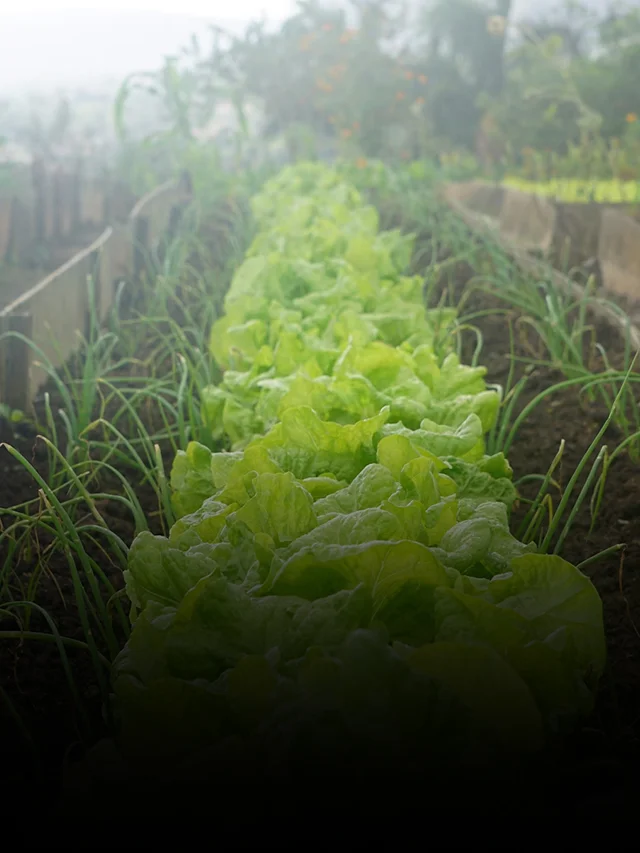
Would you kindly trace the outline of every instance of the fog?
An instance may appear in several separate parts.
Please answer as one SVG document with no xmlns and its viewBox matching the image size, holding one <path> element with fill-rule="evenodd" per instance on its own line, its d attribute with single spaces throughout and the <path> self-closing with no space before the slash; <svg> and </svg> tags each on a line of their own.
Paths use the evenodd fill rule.
<svg viewBox="0 0 640 853">
<path fill-rule="evenodd" d="M 110 88 L 131 71 L 157 69 L 164 55 L 174 52 L 187 43 L 193 33 L 206 36 L 208 26 L 213 22 L 237 33 L 266 11 L 268 21 L 277 25 L 296 9 L 295 0 L 235 0 L 231 3 L 212 0 L 109 0 L 0 0 L 0 96 L 17 95 L 26 90 L 45 92 L 53 88 L 68 87 L 88 89 Z M 553 9 L 559 5 L 556 0 L 516 0 L 515 17 L 521 17 Z M 608 0 L 587 0 L 587 5 L 601 10 L 608 8 Z M 419 0 L 413 0 L 412 7 L 420 6 Z"/>
<path fill-rule="evenodd" d="M 69 10 L 53 0 L 47 3 L 28 2 L 14 5 L 8 0 L 0 0 L 0 91 L 4 95 L 27 89 L 44 91 L 53 87 L 100 86 L 107 85 L 133 71 L 153 69 L 161 64 L 163 56 L 174 52 L 187 43 L 192 34 L 206 35 L 209 25 L 215 24 L 237 32 L 263 13 L 261 0 L 237 0 L 233 4 L 185 2 L 150 2 L 138 10 L 133 4 L 128 8 L 119 8 L 117 3 L 87 2 Z M 284 0 L 269 0 L 269 19 L 282 20 L 293 10 L 295 4 Z M 234 17 L 229 17 L 229 11 L 231 7 Z"/>
</svg>

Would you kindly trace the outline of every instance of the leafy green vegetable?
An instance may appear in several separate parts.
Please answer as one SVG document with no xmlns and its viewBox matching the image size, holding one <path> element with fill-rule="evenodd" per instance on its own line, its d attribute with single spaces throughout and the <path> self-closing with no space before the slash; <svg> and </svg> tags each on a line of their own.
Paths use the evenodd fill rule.
<svg viewBox="0 0 640 853">
<path fill-rule="evenodd" d="M 495 423 L 500 397 L 485 386 L 485 369 L 465 366 L 436 340 L 456 319 L 450 311 L 424 311 L 421 280 L 403 275 L 412 252 L 412 237 L 394 231 L 378 233 L 378 215 L 336 171 L 313 163 L 284 169 L 253 201 L 258 233 L 227 294 L 224 315 L 211 329 L 211 354 L 225 371 L 221 383 L 203 392 L 203 409 L 213 436 L 230 449 L 213 452 L 195 442 L 177 454 L 170 479 L 177 521 L 167 538 L 141 534 L 131 548 L 126 583 L 136 620 L 129 641 L 112 666 L 122 753 L 162 774 L 170 764 L 190 778 L 200 765 L 205 775 L 246 751 L 294 758 L 303 754 L 302 741 L 341 754 L 361 744 L 364 752 L 438 755 L 445 761 L 539 749 L 551 732 L 589 710 L 606 659 L 601 602 L 589 579 L 562 559 L 538 554 L 509 533 L 509 514 L 517 497 L 510 466 L 502 454 L 485 455 L 484 435 Z"/>
</svg>

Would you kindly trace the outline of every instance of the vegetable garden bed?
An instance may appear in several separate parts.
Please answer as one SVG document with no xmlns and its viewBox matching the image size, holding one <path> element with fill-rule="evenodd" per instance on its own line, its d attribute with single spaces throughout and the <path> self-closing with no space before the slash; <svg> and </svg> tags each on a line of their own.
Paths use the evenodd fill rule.
<svg viewBox="0 0 640 853">
<path fill-rule="evenodd" d="M 509 387 L 522 376 L 530 376 L 513 409 L 513 417 L 563 377 L 544 365 L 527 373 L 510 357 L 527 351 L 531 338 L 514 338 L 501 299 L 469 286 L 477 271 L 444 247 L 433 255 L 435 229 L 382 205 L 381 227 L 420 230 L 413 250 L 414 273 L 426 276 L 431 309 L 424 320 L 418 307 L 422 300 L 422 281 L 403 276 L 412 244 L 392 231 L 375 238 L 377 218 L 353 193 L 320 168 L 285 173 L 257 201 L 258 224 L 267 225 L 252 245 L 252 254 L 234 281 L 226 306 L 228 319 L 213 325 L 212 352 L 222 368 L 234 368 L 222 384 L 202 390 L 204 418 L 215 441 L 237 445 L 236 456 L 213 457 L 210 449 L 195 445 L 173 467 L 173 511 L 184 519 L 171 532 L 180 551 L 168 558 L 167 541 L 150 533 L 167 533 L 152 486 L 136 490 L 152 531 L 140 537 L 129 558 L 128 590 L 138 609 L 146 607 L 174 631 L 175 645 L 167 658 L 143 612 L 129 640 L 129 654 L 118 659 L 121 707 L 130 726 L 128 746 L 146 784 L 174 736 L 180 751 L 207 746 L 207 729 L 219 703 L 201 705 L 183 728 L 190 679 L 215 680 L 231 659 L 241 662 L 220 690 L 238 704 L 225 712 L 251 730 L 256 706 L 266 701 L 278 662 L 262 658 L 260 633 L 271 630 L 274 645 L 302 644 L 280 609 L 298 610 L 301 637 L 316 638 L 290 655 L 294 685 L 303 690 L 308 676 L 324 696 L 333 669 L 322 643 L 348 667 L 350 629 L 365 628 L 373 609 L 401 648 L 392 666 L 401 682 L 407 646 L 426 651 L 411 653 L 417 669 L 453 691 L 437 702 L 427 740 L 434 766 L 463 766 L 472 748 L 480 748 L 480 767 L 505 750 L 508 757 L 521 740 L 535 742 L 546 732 L 553 710 L 570 716 L 590 705 L 589 690 L 596 685 L 602 641 L 598 599 L 585 577 L 560 560 L 533 554 L 503 527 L 513 494 L 509 469 L 499 451 L 486 458 L 478 438 L 493 426 L 498 395 L 485 388 L 481 370 L 460 368 L 453 350 L 445 362 L 451 311 L 435 307 L 441 296 L 464 303 L 478 334 L 461 332 L 463 364 L 473 364 L 481 340 L 487 381 Z M 592 532 L 588 500 L 573 520 L 562 558 L 575 566 L 610 552 L 584 568 L 603 599 L 610 665 L 601 680 L 600 700 L 587 724 L 555 759 L 562 773 L 542 793 L 550 804 L 569 785 L 584 808 L 626 779 L 625 772 L 638 750 L 640 664 L 637 656 L 640 469 L 625 454 L 613 461 L 606 481 L 606 496 Z M 513 433 L 507 454 L 517 483 L 523 476 L 546 474 L 564 438 L 562 465 L 553 472 L 562 492 L 610 412 L 599 403 L 585 404 L 573 386 L 554 390 Z M 13 706 L 56 760 L 72 735 L 69 693 L 55 645 L 7 640 L 1 649 Z M 73 598 L 67 552 L 47 560 L 39 599 L 65 636 L 82 641 L 85 634 Z M 381 665 L 387 643 L 366 632 L 354 636 L 349 679 L 367 671 L 387 697 L 401 695 Z M 8 507 L 35 495 L 25 466 L 4 451 L 7 492 L 0 504 Z M 71 650 L 90 715 L 100 714 L 100 692 L 85 649 Z M 530 568 L 534 582 L 502 594 L 502 607 L 482 595 L 510 580 L 489 579 L 517 565 Z M 487 608 L 488 628 L 506 618 L 504 637 L 494 637 L 498 649 L 514 644 L 508 666 L 485 642 L 469 646 Z M 138 528 L 113 502 L 96 505 L 107 527 L 128 544 Z M 252 315 L 260 310 L 260 295 L 278 300 L 306 316 L 306 336 L 299 336 L 300 317 L 270 314 L 271 329 Z M 523 628 L 522 617 L 546 638 L 541 658 L 527 657 L 512 634 Z M 467 716 L 458 704 L 465 695 L 481 718 L 479 743 L 473 728 L 459 758 L 451 761 Z M 540 481 L 522 483 L 509 528 L 518 533 Z M 123 591 L 122 565 L 113 559 L 109 568 L 96 541 L 91 559 L 104 566 L 116 593 Z M 469 559 L 448 529 L 479 530 L 482 542 Z M 596 325 L 596 337 L 624 370 L 624 344 Z M 400 731 L 414 719 L 401 704 L 371 742 L 390 735 L 388 721 L 395 720 Z M 206 582 L 202 562 L 222 554 L 222 576 Z M 441 605 L 466 602 L 432 625 L 434 586 Z M 353 696 L 358 714 L 372 711 L 376 693 Z M 331 345 L 313 330 L 339 318 Z M 488 681 L 473 695 L 466 694 L 470 675 L 481 672 Z M 26 459 L 32 459 L 33 437 L 13 438 Z M 217 752 L 218 768 L 240 760 L 242 754 Z M 287 208 L 309 217 L 307 230 L 287 218 Z M 408 693 L 410 704 L 432 706 L 425 692 Z M 269 279 L 269 252 L 286 252 Z M 624 433 L 609 425 L 605 440 L 617 445 Z M 306 656 L 307 671 L 294 662 L 316 643 L 321 651 Z M 532 596 L 545 615 L 537 621 L 525 597 Z M 292 382 L 287 378 L 303 362 L 309 375 Z M 344 261 L 339 252 L 341 233 L 351 234 Z M 573 637 L 577 655 L 560 642 L 564 630 Z M 371 754 L 371 772 L 382 770 L 382 754 Z M 445 743 L 445 756 L 434 753 L 433 733 Z M 153 685 L 154 671 L 180 679 Z M 475 661 L 463 679 L 455 679 L 456 668 Z M 116 784 L 139 784 L 126 770 Z M 160 608 L 180 605 L 181 617 Z M 116 490 L 116 480 L 103 484 L 104 493 Z M 520 685 L 533 684 L 534 702 Z M 143 741 L 158 726 L 159 740 Z M 176 718 L 161 714 L 175 703 Z M 611 548 L 625 542 L 626 557 Z M 456 492 L 462 502 L 451 516 Z"/>
</svg>

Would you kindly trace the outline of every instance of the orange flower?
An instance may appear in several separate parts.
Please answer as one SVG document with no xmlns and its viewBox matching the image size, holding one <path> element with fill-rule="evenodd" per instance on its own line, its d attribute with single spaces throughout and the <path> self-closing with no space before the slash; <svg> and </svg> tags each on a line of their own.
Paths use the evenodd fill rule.
<svg viewBox="0 0 640 853">
<path fill-rule="evenodd" d="M 352 40 L 356 36 L 356 31 L 352 29 L 346 29 L 340 38 L 340 43 L 345 44 Z"/>
<path fill-rule="evenodd" d="M 343 128 L 341 131 L 341 136 L 344 138 L 348 138 L 352 136 L 352 130 L 348 128 Z"/>
<path fill-rule="evenodd" d="M 396 100 L 401 101 L 405 99 L 406 97 L 405 93 L 401 91 L 398 91 L 396 94 Z"/>
<path fill-rule="evenodd" d="M 508 23 L 506 17 L 499 15 L 492 15 L 487 20 L 487 32 L 491 35 L 500 36 L 504 35 Z"/>
<path fill-rule="evenodd" d="M 339 78 L 344 75 L 347 69 L 347 65 L 343 63 L 338 65 L 332 66 L 329 70 L 329 75 L 335 79 Z"/>
<path fill-rule="evenodd" d="M 319 80 L 316 85 L 319 90 L 328 93 L 333 91 L 333 85 L 323 80 Z"/>
<path fill-rule="evenodd" d="M 635 112 L 631 112 L 627 114 L 626 118 L 626 122 L 630 124 L 632 124 L 638 121 L 638 116 Z"/>
<path fill-rule="evenodd" d="M 405 75 L 404 75 L 407 80 L 411 80 L 414 79 L 415 75 L 412 71 L 409 70 L 405 72 Z"/>
<path fill-rule="evenodd" d="M 324 23 L 322 27 L 323 31 L 328 32 L 332 30 L 333 29 L 333 25 L 330 23 Z"/>
<path fill-rule="evenodd" d="M 368 162 L 365 157 L 360 157 L 356 160 L 355 164 L 357 168 L 362 169 L 367 167 L 368 163 Z"/>
<path fill-rule="evenodd" d="M 357 121 L 355 121 L 352 126 L 354 131 L 356 131 L 360 129 L 360 123 Z"/>
<path fill-rule="evenodd" d="M 418 96 L 420 97 L 416 98 L 415 103 L 417 105 L 424 105 L 425 101 L 425 98 L 422 96 Z"/>
<path fill-rule="evenodd" d="M 428 78 L 426 75 L 422 74 L 418 77 L 419 82 L 423 85 L 426 85 L 428 82 Z"/>
</svg>

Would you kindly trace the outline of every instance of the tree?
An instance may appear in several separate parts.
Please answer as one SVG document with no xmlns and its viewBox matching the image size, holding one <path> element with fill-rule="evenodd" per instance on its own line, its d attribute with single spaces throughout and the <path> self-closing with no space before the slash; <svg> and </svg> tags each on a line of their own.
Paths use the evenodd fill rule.
<svg viewBox="0 0 640 853">
<path fill-rule="evenodd" d="M 491 3 L 478 0 L 434 0 L 426 7 L 423 23 L 430 35 L 430 57 L 447 57 L 477 93 L 483 92 L 498 96 L 504 83 L 504 56 L 507 27 L 513 4 L 511 0 L 495 0 Z"/>
<path fill-rule="evenodd" d="M 623 136 L 627 130 L 627 116 L 640 113 L 640 10 L 638 8 L 610 13 L 599 25 L 599 49 L 594 57 L 583 58 L 575 64 L 576 84 L 584 101 L 603 117 L 602 133 L 607 138 Z"/>
<path fill-rule="evenodd" d="M 439 133 L 449 138 L 454 144 L 477 148 L 478 134 L 483 117 L 482 97 L 499 98 L 504 88 L 505 73 L 504 64 L 506 37 L 513 4 L 511 0 L 486 0 L 432 0 L 424 9 L 421 22 L 425 34 L 427 62 L 430 85 L 429 111 L 433 125 Z"/>
<path fill-rule="evenodd" d="M 601 21 L 591 8 L 578 0 L 564 0 L 563 4 L 552 14 L 524 20 L 519 27 L 521 36 L 526 40 L 542 42 L 554 36 L 561 39 L 563 52 L 568 60 L 584 59 L 591 55 L 599 40 L 598 31 Z"/>
</svg>

